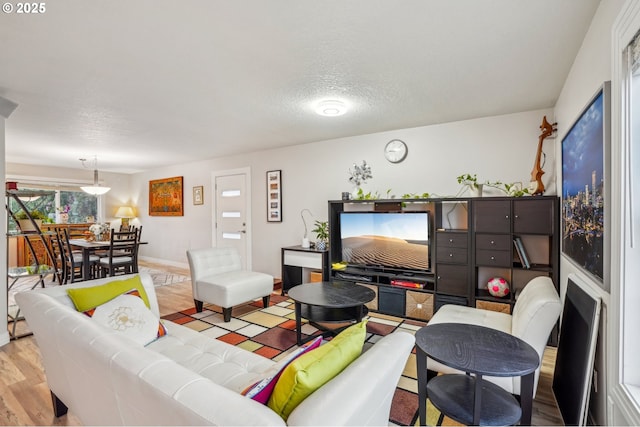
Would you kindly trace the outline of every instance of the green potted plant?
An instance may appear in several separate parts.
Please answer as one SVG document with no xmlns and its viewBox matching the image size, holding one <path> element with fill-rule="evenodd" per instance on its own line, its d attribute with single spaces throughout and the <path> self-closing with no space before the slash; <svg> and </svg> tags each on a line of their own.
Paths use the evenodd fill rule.
<svg viewBox="0 0 640 427">
<path fill-rule="evenodd" d="M 15 218 L 16 218 L 21 231 L 33 231 L 37 230 L 33 227 L 33 224 L 30 220 L 26 212 L 22 211 L 15 214 Z M 29 213 L 31 217 L 37 225 L 40 228 L 43 221 L 47 221 L 48 217 L 44 215 L 45 214 L 38 210 L 34 210 Z"/>
<path fill-rule="evenodd" d="M 482 196 L 483 183 L 479 183 L 476 174 L 471 175 L 469 174 L 464 174 L 457 177 L 457 182 L 468 187 L 470 192 L 472 196 L 477 197 Z"/>
<path fill-rule="evenodd" d="M 329 234 L 328 225 L 328 221 L 323 221 L 315 220 L 315 228 L 311 231 L 315 233 L 317 238 L 315 246 L 317 250 L 326 250 L 328 244 Z"/>
</svg>

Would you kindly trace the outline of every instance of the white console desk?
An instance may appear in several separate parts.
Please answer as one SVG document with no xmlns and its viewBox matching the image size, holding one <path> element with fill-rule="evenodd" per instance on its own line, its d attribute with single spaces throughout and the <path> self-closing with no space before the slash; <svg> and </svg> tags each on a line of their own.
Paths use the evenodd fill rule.
<svg viewBox="0 0 640 427">
<path fill-rule="evenodd" d="M 312 248 L 302 248 L 302 246 L 293 246 L 289 247 L 283 247 L 281 256 L 282 262 L 282 292 L 283 296 L 290 288 L 303 283 L 310 282 L 310 271 L 322 271 L 322 281 L 329 281 L 329 261 L 328 250 L 316 250 Z"/>
</svg>

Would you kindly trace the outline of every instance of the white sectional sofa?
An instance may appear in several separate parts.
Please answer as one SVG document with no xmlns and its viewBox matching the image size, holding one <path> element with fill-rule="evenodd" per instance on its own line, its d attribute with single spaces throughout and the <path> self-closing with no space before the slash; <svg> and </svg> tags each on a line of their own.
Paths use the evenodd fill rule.
<svg viewBox="0 0 640 427">
<path fill-rule="evenodd" d="M 122 335 L 97 324 L 88 317 L 76 311 L 65 290 L 71 287 L 87 287 L 105 283 L 113 279 L 107 278 L 67 285 L 22 292 L 15 297 L 40 348 L 47 379 L 52 395 L 56 415 L 62 415 L 68 408 L 86 425 L 285 425 L 285 421 L 268 407 L 239 394 L 238 388 L 256 378 L 276 362 L 165 320 L 168 334 L 145 347 Z M 414 343 L 413 334 L 397 332 L 385 337 L 354 361 L 343 371 L 307 398 L 292 412 L 287 421 L 287 425 L 387 425 L 393 393 Z M 153 313 L 158 314 L 158 305 L 152 281 L 148 275 L 140 274 Z"/>
</svg>

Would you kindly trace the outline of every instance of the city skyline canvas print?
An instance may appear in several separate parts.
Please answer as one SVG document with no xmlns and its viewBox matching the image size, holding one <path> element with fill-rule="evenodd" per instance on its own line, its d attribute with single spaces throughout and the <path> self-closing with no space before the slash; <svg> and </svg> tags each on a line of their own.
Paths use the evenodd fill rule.
<svg viewBox="0 0 640 427">
<path fill-rule="evenodd" d="M 582 268 L 602 281 L 604 276 L 604 251 L 605 171 L 605 126 L 608 122 L 609 109 L 606 108 L 608 101 L 603 85 L 571 128 L 562 141 L 562 251 Z"/>
</svg>

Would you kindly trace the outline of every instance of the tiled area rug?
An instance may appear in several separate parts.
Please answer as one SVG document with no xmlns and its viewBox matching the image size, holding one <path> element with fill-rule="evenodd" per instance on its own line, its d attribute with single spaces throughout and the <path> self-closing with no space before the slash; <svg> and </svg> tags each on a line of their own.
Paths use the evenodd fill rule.
<svg viewBox="0 0 640 427">
<path fill-rule="evenodd" d="M 206 305 L 202 313 L 196 313 L 194 308 L 162 317 L 207 335 L 275 360 L 279 360 L 296 346 L 295 318 L 293 301 L 277 294 L 272 294 L 270 307 L 262 309 L 262 300 L 234 308 L 232 320 L 226 324 L 223 320 L 220 308 L 212 305 Z M 389 425 L 417 425 L 418 414 L 417 381 L 415 349 L 408 360 L 394 396 L 390 416 Z M 367 327 L 368 333 L 363 352 L 368 349 L 384 336 L 398 329 L 413 333 L 427 323 L 374 313 L 369 313 Z M 301 330 L 306 336 L 319 333 L 318 329 L 306 323 Z M 428 424 L 435 425 L 437 418 L 434 410 L 428 410 Z M 443 425 L 459 425 L 446 418 Z"/>
<path fill-rule="evenodd" d="M 166 271 L 156 270 L 151 268 L 139 266 L 139 272 L 149 273 L 152 278 L 153 282 L 156 287 L 162 286 L 171 285 L 183 282 L 190 279 L 190 277 L 181 274 L 171 273 Z"/>
</svg>

